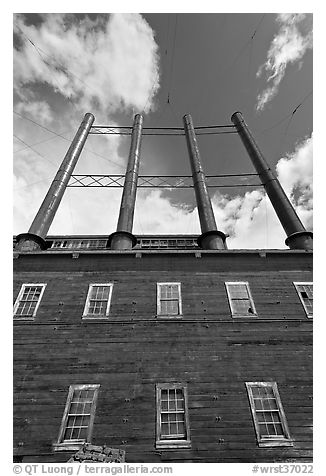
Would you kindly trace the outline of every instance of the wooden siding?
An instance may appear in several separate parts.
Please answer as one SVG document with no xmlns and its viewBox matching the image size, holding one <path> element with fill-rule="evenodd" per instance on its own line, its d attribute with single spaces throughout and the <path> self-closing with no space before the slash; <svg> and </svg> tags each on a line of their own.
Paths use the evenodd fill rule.
<svg viewBox="0 0 326 476">
<path fill-rule="evenodd" d="M 208 254 L 199 259 L 191 255 L 151 254 L 136 259 L 134 255 L 86 254 L 74 259 L 68 254 L 27 254 L 15 259 L 14 299 L 24 282 L 45 282 L 47 286 L 34 321 L 14 321 L 14 454 L 25 456 L 23 462 L 44 462 L 67 461 L 72 452 L 53 452 L 52 443 L 56 443 L 70 384 L 100 384 L 91 443 L 126 450 L 126 462 L 243 462 L 312 461 L 312 320 L 308 320 L 292 281 L 312 281 L 311 254 L 289 253 L 262 258 L 257 254 Z M 155 450 L 155 384 L 165 382 L 185 382 L 188 390 L 191 449 Z M 258 448 L 245 383 L 247 381 L 276 381 L 293 441 L 293 447 Z M 110 313 L 107 321 L 81 321 L 88 287 L 91 282 L 114 282 Z M 156 317 L 156 283 L 162 281 L 182 282 L 183 319 L 160 319 Z M 258 316 L 249 318 L 231 318 L 224 281 L 249 281 Z"/>
</svg>

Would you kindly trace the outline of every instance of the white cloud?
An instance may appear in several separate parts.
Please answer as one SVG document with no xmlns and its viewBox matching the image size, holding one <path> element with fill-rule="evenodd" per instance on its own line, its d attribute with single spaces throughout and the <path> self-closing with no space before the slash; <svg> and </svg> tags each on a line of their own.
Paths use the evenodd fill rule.
<svg viewBox="0 0 326 476">
<path fill-rule="evenodd" d="M 155 41 L 153 31 L 143 17 L 138 14 L 113 14 L 109 16 L 99 16 L 93 21 L 87 17 L 79 23 L 73 22 L 69 14 L 49 14 L 43 16 L 44 21 L 37 26 L 24 24 L 24 16 L 18 15 L 15 21 L 15 30 L 22 40 L 21 46 L 14 51 L 14 79 L 16 88 L 28 85 L 32 87 L 34 83 L 45 83 L 67 98 L 71 98 L 83 110 L 95 110 L 104 113 L 129 108 L 147 112 L 153 107 L 153 99 L 159 87 L 158 47 Z M 27 36 L 35 45 L 25 40 Z"/>
<path fill-rule="evenodd" d="M 15 114 L 14 134 L 35 150 L 29 149 L 17 139 L 14 167 L 14 193 L 15 197 L 14 230 L 19 233 L 27 230 L 44 197 L 56 170 L 59 166 L 85 112 L 93 111 L 97 124 L 119 125 L 112 118 L 112 113 L 127 109 L 150 111 L 153 107 L 153 100 L 159 87 L 159 65 L 158 50 L 153 31 L 140 14 L 124 14 L 98 15 L 93 21 L 86 15 L 80 22 L 75 15 L 63 14 L 42 14 L 42 21 L 35 25 L 27 23 L 23 14 L 15 16 L 15 32 L 18 37 L 14 52 L 14 84 L 16 96 L 15 111 L 39 124 L 57 132 L 65 138 L 58 137 Z M 105 233 L 113 231 L 110 219 L 106 224 L 105 232 L 96 222 L 94 210 L 100 210 L 99 214 L 105 214 L 109 206 L 102 201 L 106 194 L 104 190 L 81 190 L 81 195 L 74 189 L 75 195 L 67 191 L 50 231 L 59 233 L 72 232 L 71 208 L 73 215 L 75 233 L 90 232 L 85 229 L 85 216 L 92 221 L 91 225 Z M 119 136 L 89 136 L 74 173 L 94 174 L 99 173 L 124 173 L 127 154 L 125 152 L 127 139 Z M 111 218 L 119 206 L 118 199 L 114 198 L 110 212 Z M 71 102 L 76 110 L 72 113 Z"/>
<path fill-rule="evenodd" d="M 313 212 L 312 214 L 313 202 L 313 136 L 298 144 L 294 152 L 281 159 L 278 163 L 276 169 L 281 183 L 284 189 L 294 203 L 297 211 L 305 225 L 310 229 L 312 228 Z"/>
<path fill-rule="evenodd" d="M 46 125 L 51 123 L 54 119 L 53 114 L 50 108 L 49 104 L 44 101 L 31 101 L 27 102 L 20 102 L 15 105 L 15 111 L 23 115 L 27 115 L 28 116 L 36 119 L 42 124 Z"/>
<path fill-rule="evenodd" d="M 258 95 L 256 108 L 259 111 L 263 110 L 265 106 L 278 92 L 279 86 L 285 74 L 287 65 L 301 60 L 308 49 L 312 48 L 312 26 L 311 22 L 312 16 L 304 14 L 279 14 L 276 19 L 280 24 L 280 28 L 273 40 L 267 54 L 267 61 L 258 69 L 257 76 L 261 76 L 264 70 L 267 76 L 267 81 L 270 85 Z"/>
</svg>

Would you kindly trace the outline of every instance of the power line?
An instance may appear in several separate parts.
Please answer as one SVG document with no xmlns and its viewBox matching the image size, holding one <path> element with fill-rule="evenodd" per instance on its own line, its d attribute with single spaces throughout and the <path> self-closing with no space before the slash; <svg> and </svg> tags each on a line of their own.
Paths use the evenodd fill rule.
<svg viewBox="0 0 326 476">
<path fill-rule="evenodd" d="M 15 154 L 23 151 L 27 149 L 28 148 L 38 145 L 39 145 L 52 140 L 56 138 L 57 137 L 51 137 L 44 140 L 40 141 L 36 143 L 34 143 L 28 146 L 14 151 L 13 153 Z M 65 134 L 69 132 L 71 132 L 71 130 L 63 132 L 63 134 Z"/>
<path fill-rule="evenodd" d="M 258 134 L 262 134 L 268 132 L 282 123 L 291 116 L 291 119 L 298 110 L 311 95 L 312 95 L 313 91 L 310 91 L 301 101 L 294 109 L 293 111 L 288 114 L 268 128 L 257 132 Z"/>
<path fill-rule="evenodd" d="M 70 143 L 71 141 L 65 137 L 60 134 L 53 131 L 31 119 L 25 116 L 24 116 L 16 111 L 12 111 L 16 114 L 22 118 L 29 121 L 47 131 L 61 138 Z M 101 155 L 85 147 L 84 149 L 101 158 L 113 164 L 123 168 L 124 167 L 120 164 L 104 157 Z"/>
<path fill-rule="evenodd" d="M 252 43 L 264 18 L 266 14 L 263 14 L 258 23 L 254 31 L 250 36 L 247 41 L 240 50 L 236 56 L 231 64 L 227 66 L 223 72 L 216 78 L 214 79 L 221 79 L 225 74 L 228 70 L 230 70 L 237 61 L 242 54 L 246 49 L 248 45 L 248 44 Z"/>
<path fill-rule="evenodd" d="M 17 136 L 18 135 L 13 134 L 14 137 L 21 142 L 28 148 L 31 149 L 31 150 L 42 158 L 46 160 L 56 167 L 57 167 L 57 164 L 54 163 L 49 159 L 41 154 L 31 146 L 24 141 L 24 140 Z"/>
<path fill-rule="evenodd" d="M 225 69 L 219 74 L 214 78 L 211 78 L 215 81 L 221 80 L 225 75 L 234 65 L 247 48 L 248 45 L 253 42 L 254 39 L 260 27 L 265 16 L 265 14 L 263 14 L 260 19 L 255 28 L 253 32 L 249 37 L 245 44 L 243 45 L 234 59 L 229 65 L 227 65 Z M 205 97 L 207 101 L 207 94 Z M 201 100 L 203 102 L 202 97 Z"/>
<path fill-rule="evenodd" d="M 46 62 L 40 53 L 41 52 L 46 56 L 50 58 L 61 67 L 62 71 L 67 74 L 68 73 L 73 76 L 90 89 L 97 92 L 95 88 L 93 88 L 71 71 L 54 56 L 49 54 L 43 50 L 30 39 L 16 22 L 13 23 L 16 25 L 28 42 L 30 42 L 35 49 L 38 53 L 43 61 L 49 66 L 50 66 L 50 64 Z"/>
</svg>

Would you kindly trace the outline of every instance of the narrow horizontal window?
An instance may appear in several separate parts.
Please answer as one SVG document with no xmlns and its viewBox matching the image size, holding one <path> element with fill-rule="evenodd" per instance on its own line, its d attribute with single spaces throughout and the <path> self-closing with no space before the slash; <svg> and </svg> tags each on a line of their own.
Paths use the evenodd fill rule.
<svg viewBox="0 0 326 476">
<path fill-rule="evenodd" d="M 36 314 L 42 298 L 46 285 L 47 284 L 41 283 L 30 283 L 26 284 L 23 284 L 14 305 L 14 319 L 33 319 Z"/>
<path fill-rule="evenodd" d="M 182 316 L 181 288 L 181 283 L 157 283 L 157 315 L 165 317 L 173 317 Z"/>
<path fill-rule="evenodd" d="M 71 385 L 69 391 L 60 429 L 57 445 L 53 445 L 59 450 L 63 446 L 66 448 L 77 448 L 85 442 L 90 442 L 93 423 L 94 422 L 96 403 L 99 385 Z"/>
<path fill-rule="evenodd" d="M 251 295 L 249 286 L 248 282 L 225 282 L 229 302 L 232 316 L 237 317 L 244 317 L 256 315 L 256 311 L 253 300 Z"/>
<path fill-rule="evenodd" d="M 179 447 L 190 447 L 190 438 L 189 423 L 187 401 L 187 391 L 185 386 L 180 384 L 157 384 L 156 390 L 157 406 L 157 430 L 156 447 L 163 447 L 168 448 Z"/>
<path fill-rule="evenodd" d="M 278 391 L 276 382 L 248 382 L 246 383 L 257 439 L 259 446 L 287 446 L 292 445 L 292 441 L 290 437 L 285 415 Z"/>
<path fill-rule="evenodd" d="M 109 314 L 112 292 L 113 287 L 113 283 L 95 283 L 89 285 L 89 288 L 84 310 L 83 318 L 107 318 Z"/>
<path fill-rule="evenodd" d="M 311 282 L 295 282 L 293 283 L 296 289 L 307 316 L 311 318 L 313 317 L 313 283 Z"/>
</svg>

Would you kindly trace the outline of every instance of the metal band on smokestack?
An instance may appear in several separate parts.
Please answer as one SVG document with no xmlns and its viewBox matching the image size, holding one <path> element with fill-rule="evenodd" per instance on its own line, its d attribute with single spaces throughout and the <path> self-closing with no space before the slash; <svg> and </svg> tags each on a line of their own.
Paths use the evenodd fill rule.
<svg viewBox="0 0 326 476">
<path fill-rule="evenodd" d="M 108 243 L 112 249 L 116 250 L 131 249 L 136 245 L 137 241 L 136 237 L 132 234 L 134 213 L 137 189 L 138 175 L 140 160 L 140 154 L 142 134 L 142 129 L 143 119 L 142 115 L 138 114 L 134 118 L 129 157 L 125 177 L 123 192 L 121 202 L 117 227 L 117 231 L 110 235 Z"/>
<path fill-rule="evenodd" d="M 92 113 L 86 113 L 82 122 L 66 154 L 48 191 L 32 223 L 28 232 L 17 236 L 17 249 L 29 251 L 37 250 L 46 248 L 45 238 L 54 218 L 67 186 L 89 133 L 95 118 Z"/>
<path fill-rule="evenodd" d="M 258 174 L 275 211 L 287 235 L 287 238 L 284 243 L 292 249 L 304 249 L 308 250 L 313 248 L 312 232 L 308 232 L 303 225 L 278 180 L 271 170 L 263 155 L 253 137 L 245 121 L 241 112 L 237 112 L 232 115 L 231 119 L 234 124 Z"/>
<path fill-rule="evenodd" d="M 222 232 L 217 230 L 215 219 L 210 198 L 207 189 L 205 175 L 202 168 L 199 150 L 191 115 L 187 113 L 183 118 L 188 150 L 192 172 L 193 182 L 202 234 L 197 240 L 200 247 L 204 249 L 226 249 L 225 238 L 226 240 L 226 235 Z"/>
</svg>

